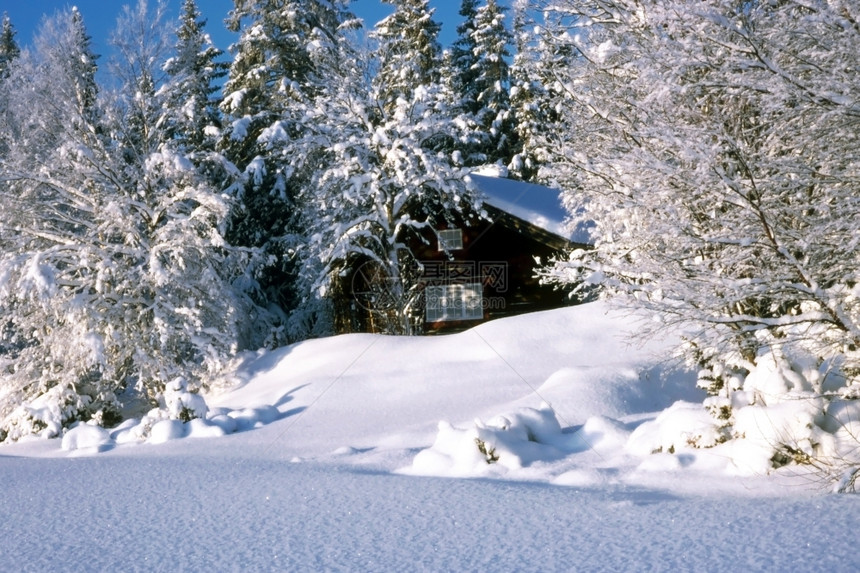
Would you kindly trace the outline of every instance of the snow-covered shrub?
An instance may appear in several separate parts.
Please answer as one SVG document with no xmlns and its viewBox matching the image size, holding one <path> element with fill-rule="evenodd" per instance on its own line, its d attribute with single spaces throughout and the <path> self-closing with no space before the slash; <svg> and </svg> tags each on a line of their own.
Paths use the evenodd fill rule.
<svg viewBox="0 0 860 573">
<path fill-rule="evenodd" d="M 763 474 L 789 464 L 804 464 L 819 470 L 834 482 L 853 472 L 860 464 L 860 401 L 843 397 L 828 388 L 840 383 L 828 381 L 839 374 L 809 359 L 798 359 L 799 354 L 789 355 L 783 346 L 775 345 L 745 366 L 750 370 L 742 376 L 734 369 L 730 385 L 721 387 L 717 394 L 700 403 L 679 402 L 659 414 L 655 420 L 643 423 L 631 434 L 626 449 L 637 456 L 660 452 L 676 453 L 689 448 L 714 448 L 731 463 L 734 470 L 742 474 Z"/>
<path fill-rule="evenodd" d="M 57 385 L 40 394 L 34 399 L 19 405 L 0 421 L 0 441 L 6 440 L 14 441 L 33 434 L 45 438 L 60 437 L 63 428 L 79 420 L 90 420 L 93 416 L 87 415 L 91 410 L 92 400 L 89 396 L 80 394 L 72 387 L 65 385 Z M 103 409 L 101 408 L 94 413 L 101 418 Z"/>
<path fill-rule="evenodd" d="M 683 448 L 712 447 L 725 440 L 719 424 L 701 404 L 688 402 L 677 402 L 669 408 L 660 413 L 655 420 L 643 423 L 633 431 L 626 446 L 629 451 L 637 455 L 645 455 L 662 452 L 673 453 Z"/>
<path fill-rule="evenodd" d="M 447 422 L 439 422 L 437 438 L 431 447 L 420 452 L 414 459 L 409 472 L 426 475 L 467 476 L 494 475 L 519 470 L 537 461 L 556 459 L 561 456 L 560 448 L 569 448 L 569 442 L 562 434 L 561 427 L 552 409 L 544 403 L 539 409 L 521 408 L 512 413 L 498 416 L 486 423 L 477 419 L 472 427 L 465 429 L 456 428 Z"/>
<path fill-rule="evenodd" d="M 189 391 L 187 380 L 182 377 L 178 377 L 167 384 L 159 402 L 163 402 L 163 406 L 170 418 L 184 422 L 188 422 L 194 419 L 206 417 L 208 409 L 204 397 L 197 392 Z"/>
<path fill-rule="evenodd" d="M 485 442 L 479 438 L 475 438 L 475 443 L 477 447 L 479 452 L 483 455 L 487 463 L 490 464 L 497 462 L 500 459 L 494 447 L 490 446 Z"/>
<path fill-rule="evenodd" d="M 760 351 L 740 385 L 730 392 L 707 399 L 706 405 L 716 400 L 722 405 L 719 411 L 728 415 L 719 420 L 722 429 L 733 442 L 731 450 L 738 466 L 753 472 L 765 472 L 791 463 L 811 465 L 832 476 L 844 473 L 845 468 L 860 462 L 858 435 L 852 428 L 850 400 L 846 401 L 840 397 L 844 376 L 834 363 L 814 359 L 807 353 L 791 345 L 775 343 Z"/>
<path fill-rule="evenodd" d="M 66 431 L 62 438 L 61 447 L 65 451 L 84 450 L 94 450 L 98 451 L 110 447 L 114 442 L 107 430 L 94 424 L 81 423 Z"/>
</svg>

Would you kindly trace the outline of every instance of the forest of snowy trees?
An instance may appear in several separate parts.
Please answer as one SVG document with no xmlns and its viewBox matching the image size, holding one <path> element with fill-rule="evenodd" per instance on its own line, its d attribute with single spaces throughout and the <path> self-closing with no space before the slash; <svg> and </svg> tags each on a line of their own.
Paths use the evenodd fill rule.
<svg viewBox="0 0 860 573">
<path fill-rule="evenodd" d="M 185 1 L 179 22 L 165 21 L 166 3 L 140 1 L 122 13 L 109 40 L 112 54 L 104 61 L 93 52 L 82 15 L 74 8 L 46 17 L 31 46 L 18 46 L 13 23 L 4 17 L 0 50 L 0 210 L 2 337 L 0 343 L 0 441 L 38 433 L 50 436 L 80 419 L 110 425 L 120 420 L 132 405 L 167 408 L 168 394 L 189 396 L 218 382 L 228 361 L 241 350 L 275 346 L 333 332 L 332 301 L 338 278 L 354 256 L 374 261 L 394 286 L 409 263 L 408 236 L 463 207 L 476 206 L 464 178 L 473 166 L 511 160 L 517 138 L 508 101 L 510 79 L 506 9 L 492 0 L 481 6 L 466 1 L 456 59 L 440 48 L 437 24 L 426 0 L 391 0 L 392 14 L 366 31 L 344 0 L 236 1 L 224 24 L 239 36 L 229 55 L 214 48 L 195 0 Z M 390 332 L 404 332 L 407 319 L 391 323 Z M 176 416 L 196 415 L 190 406 L 175 409 Z"/>
<path fill-rule="evenodd" d="M 562 188 L 573 225 L 586 218 L 592 226 L 594 250 L 564 253 L 542 271 L 545 280 L 572 291 L 599 289 L 620 307 L 649 310 L 655 319 L 642 327 L 643 335 L 681 327 L 687 336 L 678 356 L 701 371 L 700 383 L 711 395 L 706 404 L 722 422 L 721 440 L 732 439 L 735 409 L 765 401 L 751 374 L 766 363 L 782 374 L 777 401 L 800 397 L 807 415 L 820 416 L 830 397 L 860 399 L 860 70 L 860 11 L 847 0 L 512 0 L 462 0 L 456 42 L 443 51 L 428 0 L 386 0 L 393 13 L 376 24 L 363 23 L 350 12 L 348 0 L 236 0 L 224 24 L 239 37 L 226 55 L 211 44 L 197 3 L 186 0 L 178 23 L 166 21 L 164 3 L 126 7 L 111 38 L 112 55 L 104 61 L 94 54 L 82 15 L 73 8 L 45 19 L 31 46 L 18 45 L 13 22 L 3 18 L 0 40 L 0 442 L 35 433 L 53 437 L 78 419 L 113 425 L 136 403 L 191 418 L 197 390 L 217 384 L 235 353 L 332 333 L 338 278 L 357 259 L 373 261 L 392 284 L 408 289 L 409 236 L 455 212 L 480 212 L 480 200 L 467 185 L 466 174 L 480 165 L 499 164 L 516 177 Z M 786 438 L 783 453 L 799 458 L 815 444 L 812 428 L 808 436 Z M 389 331 L 410 332 L 403 316 Z"/>
</svg>

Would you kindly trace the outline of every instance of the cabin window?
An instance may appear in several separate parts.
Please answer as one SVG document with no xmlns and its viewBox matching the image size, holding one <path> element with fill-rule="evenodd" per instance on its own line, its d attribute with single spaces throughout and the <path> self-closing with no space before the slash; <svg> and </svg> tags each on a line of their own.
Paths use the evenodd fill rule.
<svg viewBox="0 0 860 573">
<path fill-rule="evenodd" d="M 437 230 L 438 241 L 438 251 L 451 251 L 463 249 L 463 244 L 462 231 L 459 229 L 449 229 L 445 230 Z"/>
<path fill-rule="evenodd" d="M 436 286 L 426 286 L 425 292 L 426 322 L 466 320 L 478 320 L 483 318 L 482 293 L 482 283 L 465 283 Z"/>
</svg>

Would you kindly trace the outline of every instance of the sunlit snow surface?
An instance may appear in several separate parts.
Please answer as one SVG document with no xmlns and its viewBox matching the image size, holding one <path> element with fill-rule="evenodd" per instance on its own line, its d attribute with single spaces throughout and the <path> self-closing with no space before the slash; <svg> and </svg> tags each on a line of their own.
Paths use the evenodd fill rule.
<svg viewBox="0 0 860 573">
<path fill-rule="evenodd" d="M 354 335 L 311 341 L 276 351 L 248 356 L 238 372 L 239 386 L 208 398 L 209 418 L 186 425 L 160 422 L 148 441 L 137 440 L 130 424 L 107 433 L 87 428 L 72 430 L 63 440 L 37 441 L 0 447 L 1 520 L 0 561 L 3 570 L 28 571 L 597 571 L 856 571 L 860 565 L 855 546 L 860 514 L 858 496 L 826 494 L 828 485 L 795 468 L 766 476 L 743 471 L 714 450 L 641 453 L 642 429 L 678 401 L 701 403 L 691 374 L 672 371 L 668 339 L 631 347 L 621 336 L 636 323 L 606 314 L 605 306 L 594 304 L 504 320 L 446 337 L 412 338 Z M 474 438 L 492 447 L 498 459 L 488 465 Z M 695 410 L 681 402 L 671 410 L 687 415 Z"/>
</svg>

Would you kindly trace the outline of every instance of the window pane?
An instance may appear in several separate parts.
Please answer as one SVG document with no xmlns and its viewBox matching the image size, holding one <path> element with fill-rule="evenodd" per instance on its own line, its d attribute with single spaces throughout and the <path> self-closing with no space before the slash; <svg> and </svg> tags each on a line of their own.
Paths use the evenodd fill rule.
<svg viewBox="0 0 860 573">
<path fill-rule="evenodd" d="M 438 250 L 445 251 L 459 250 L 463 248 L 462 231 L 459 229 L 450 229 L 446 230 L 440 230 L 436 232 L 439 240 Z"/>
<path fill-rule="evenodd" d="M 426 286 L 425 291 L 426 322 L 464 320 L 477 320 L 483 318 L 482 297 L 482 285 L 478 283 L 470 283 L 439 286 Z"/>
<path fill-rule="evenodd" d="M 483 319 L 482 296 L 482 285 L 478 283 L 464 285 L 463 300 L 463 319 Z"/>
</svg>

